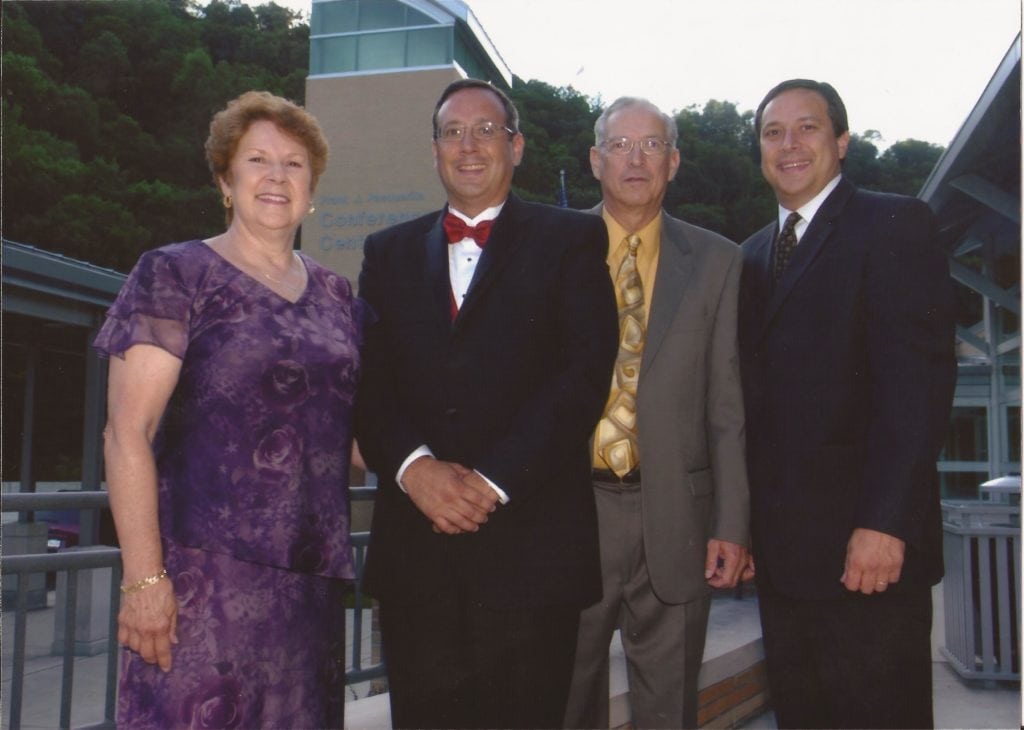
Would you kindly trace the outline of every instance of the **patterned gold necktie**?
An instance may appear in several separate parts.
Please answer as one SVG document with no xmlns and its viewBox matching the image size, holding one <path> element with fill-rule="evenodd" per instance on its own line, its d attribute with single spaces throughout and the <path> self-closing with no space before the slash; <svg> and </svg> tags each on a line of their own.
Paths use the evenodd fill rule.
<svg viewBox="0 0 1024 730">
<path fill-rule="evenodd" d="M 777 284 L 788 265 L 791 256 L 797 245 L 797 239 L 795 233 L 795 227 L 802 217 L 796 212 L 791 212 L 787 218 L 776 242 L 774 254 L 773 269 L 773 284 Z"/>
<path fill-rule="evenodd" d="M 639 464 L 639 450 L 636 426 L 636 397 L 638 378 L 645 338 L 645 300 L 643 287 L 637 268 L 637 250 L 641 242 L 640 237 L 634 234 L 626 238 L 629 249 L 616 274 L 615 285 L 620 294 L 622 302 L 619 311 L 620 343 L 614 374 L 618 392 L 615 398 L 606 408 L 605 414 L 598 425 L 595 436 L 599 455 L 613 472 L 621 478 Z"/>
</svg>

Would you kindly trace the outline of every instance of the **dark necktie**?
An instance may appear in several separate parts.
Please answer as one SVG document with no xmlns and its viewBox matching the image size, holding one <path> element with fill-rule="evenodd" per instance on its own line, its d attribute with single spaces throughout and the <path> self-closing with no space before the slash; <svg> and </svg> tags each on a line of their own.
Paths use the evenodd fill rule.
<svg viewBox="0 0 1024 730">
<path fill-rule="evenodd" d="M 777 284 L 787 267 L 792 254 L 797 245 L 797 238 L 795 232 L 795 227 L 802 217 L 796 212 L 792 212 L 787 218 L 776 242 L 773 263 L 773 284 Z"/>
<path fill-rule="evenodd" d="M 470 226 L 457 216 L 451 213 L 447 213 L 444 219 L 443 224 L 449 243 L 457 243 L 466 238 L 472 238 L 479 247 L 483 248 L 489 236 L 494 220 L 482 221 L 475 226 Z"/>
</svg>

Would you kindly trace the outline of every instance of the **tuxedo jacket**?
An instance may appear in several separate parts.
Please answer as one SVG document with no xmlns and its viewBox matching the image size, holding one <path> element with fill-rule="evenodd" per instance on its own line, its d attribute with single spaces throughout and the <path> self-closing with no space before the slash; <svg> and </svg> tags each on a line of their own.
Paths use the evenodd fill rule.
<svg viewBox="0 0 1024 730">
<path fill-rule="evenodd" d="M 857 526 L 897 536 L 908 544 L 900 583 L 890 588 L 936 583 L 942 576 L 940 503 L 935 463 L 945 437 L 955 381 L 952 292 L 946 255 L 937 242 L 934 217 L 925 203 L 914 198 L 863 191 L 842 179 L 812 219 L 777 286 L 771 285 L 772 246 L 778 227 L 774 222 L 744 242 L 739 335 L 747 424 L 747 447 L 752 503 L 752 538 L 758 576 L 786 594 L 800 598 L 829 598 L 846 593 L 840 582 L 848 539 Z"/>
<path fill-rule="evenodd" d="M 653 293 L 648 292 L 648 324 L 637 389 L 637 416 L 640 456 L 643 538 L 651 586 L 660 600 L 667 603 L 682 603 L 711 592 L 704 577 L 707 540 L 712 537 L 744 545 L 748 544 L 748 490 L 744 445 L 744 416 L 737 344 L 737 308 L 741 263 L 740 247 L 726 238 L 663 213 L 659 253 Z M 590 212 L 601 213 L 601 205 Z"/>
<path fill-rule="evenodd" d="M 452 589 L 488 607 L 533 608 L 551 605 L 586 606 L 601 597 L 599 555 L 588 440 L 603 409 L 617 348 L 617 310 L 606 262 L 607 234 L 603 221 L 583 213 L 526 202 L 510 195 L 497 218 L 457 318 L 451 321 L 448 246 L 442 225 L 444 209 L 366 237 L 359 292 L 379 317 L 367 330 L 355 424 L 362 453 L 379 480 L 364 581 L 365 591 L 382 600 L 411 604 Z M 394 481 L 401 463 L 420 445 L 427 445 L 438 458 L 476 469 L 503 489 L 511 501 L 498 507 L 476 534 L 436 535 L 429 521 Z"/>
</svg>

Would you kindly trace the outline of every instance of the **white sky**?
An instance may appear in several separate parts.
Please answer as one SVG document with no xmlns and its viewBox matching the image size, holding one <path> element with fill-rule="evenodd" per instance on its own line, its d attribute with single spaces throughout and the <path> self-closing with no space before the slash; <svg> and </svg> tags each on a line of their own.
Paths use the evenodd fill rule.
<svg viewBox="0 0 1024 730">
<path fill-rule="evenodd" d="M 909 137 L 947 146 L 972 108 L 1021 27 L 1021 0 L 569 0 L 466 0 L 512 72 L 524 79 L 537 79 L 555 86 L 570 86 L 607 104 L 620 95 L 645 96 L 669 112 L 712 99 L 735 102 L 741 112 L 756 107 L 765 92 L 779 81 L 797 76 L 832 82 L 845 101 L 854 133 L 874 129 L 883 134 L 882 147 Z M 308 20 L 312 0 L 275 0 L 280 4 L 302 11 Z"/>
</svg>

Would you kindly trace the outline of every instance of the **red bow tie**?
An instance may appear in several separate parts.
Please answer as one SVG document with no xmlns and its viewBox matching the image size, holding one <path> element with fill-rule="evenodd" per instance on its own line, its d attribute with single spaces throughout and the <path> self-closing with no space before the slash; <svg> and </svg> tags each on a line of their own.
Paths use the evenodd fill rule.
<svg viewBox="0 0 1024 730">
<path fill-rule="evenodd" d="M 443 225 L 447 235 L 449 243 L 457 243 L 466 238 L 472 238 L 480 248 L 484 247 L 489 236 L 494 220 L 483 221 L 475 226 L 468 225 L 461 218 L 449 212 L 444 218 Z"/>
</svg>

